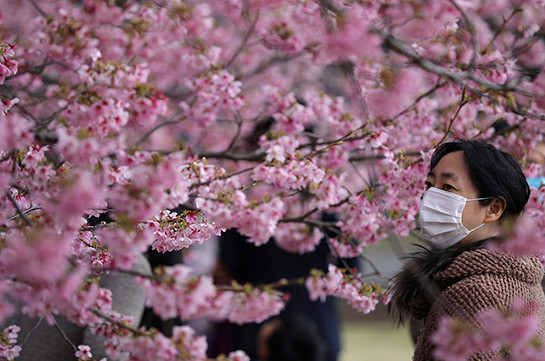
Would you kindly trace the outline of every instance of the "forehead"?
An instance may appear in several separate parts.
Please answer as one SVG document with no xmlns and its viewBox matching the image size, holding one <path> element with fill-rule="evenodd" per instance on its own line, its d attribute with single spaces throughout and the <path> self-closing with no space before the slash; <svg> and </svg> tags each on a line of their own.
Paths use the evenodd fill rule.
<svg viewBox="0 0 545 361">
<path fill-rule="evenodd" d="M 447 154 L 438 162 L 434 169 L 430 171 L 429 175 L 434 177 L 438 180 L 443 179 L 448 179 L 456 181 L 461 185 L 471 186 L 473 182 L 470 175 L 466 160 L 462 151 L 456 151 Z"/>
</svg>

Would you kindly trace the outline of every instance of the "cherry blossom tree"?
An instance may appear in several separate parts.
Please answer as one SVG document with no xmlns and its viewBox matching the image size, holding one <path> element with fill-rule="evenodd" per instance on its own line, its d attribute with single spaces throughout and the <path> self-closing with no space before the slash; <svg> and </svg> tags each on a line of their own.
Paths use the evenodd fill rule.
<svg viewBox="0 0 545 361">
<path fill-rule="evenodd" d="M 332 253 L 340 257 L 360 255 L 365 247 L 391 235 L 406 236 L 414 227 L 428 162 L 435 145 L 456 137 L 485 139 L 516 156 L 530 176 L 544 176 L 543 167 L 528 161 L 529 152 L 545 135 L 545 45 L 544 41 L 545 3 L 539 0 L 376 0 L 372 1 L 304 0 L 84 0 L 3 0 L 0 14 L 0 203 L 0 320 L 13 311 L 10 299 L 23 303 L 24 313 L 50 320 L 56 313 L 107 338 L 109 353 L 134 360 L 205 360 L 207 341 L 187 326 L 175 328 L 172 337 L 131 325 L 127 318 L 111 310 L 111 292 L 98 286 L 91 276 L 107 272 L 129 272 L 137 256 L 150 248 L 163 252 L 184 249 L 234 227 L 257 246 L 276 238 L 279 246 L 291 252 L 310 252 L 326 234 Z M 316 300 L 329 295 L 345 298 L 357 311 L 370 312 L 388 293 L 365 280 L 368 275 L 331 266 L 327 275 L 317 271 L 302 280 L 283 280 L 271 285 L 215 285 L 208 276 L 196 276 L 186 265 L 156 269 L 153 275 L 136 275 L 147 292 L 147 302 L 162 317 L 227 319 L 239 323 L 263 320 L 281 311 L 285 302 L 279 287 L 288 282 L 305 283 Z M 534 190 L 527 212 L 537 221 L 537 238 L 545 231 L 542 187 Z M 3 331 L 0 356 L 12 360 L 18 353 L 16 325 Z M 78 359 L 91 360 L 92 350 L 82 344 L 74 352 Z M 321 212 L 336 213 L 338 221 L 322 221 Z M 244 353 L 234 352 L 226 357 L 232 360 L 246 360 Z M 105 214 L 111 222 L 90 223 Z M 513 249 L 527 249 L 519 241 Z"/>
</svg>

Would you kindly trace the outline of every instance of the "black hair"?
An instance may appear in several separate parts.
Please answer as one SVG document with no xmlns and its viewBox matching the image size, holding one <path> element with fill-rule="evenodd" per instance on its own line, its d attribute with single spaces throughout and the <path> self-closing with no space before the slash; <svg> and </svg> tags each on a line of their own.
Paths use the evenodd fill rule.
<svg viewBox="0 0 545 361">
<path fill-rule="evenodd" d="M 514 217 L 519 215 L 523 210 L 530 196 L 530 189 L 526 179 L 519 165 L 511 155 L 496 148 L 492 145 L 481 140 L 473 140 L 457 139 L 453 141 L 441 144 L 435 151 L 432 156 L 429 169 L 433 170 L 440 160 L 446 155 L 455 151 L 462 151 L 466 160 L 470 176 L 478 191 L 478 197 L 482 197 L 503 198 L 507 204 L 501 218 Z M 482 205 L 486 205 L 490 203 L 491 199 L 479 201 Z"/>
<path fill-rule="evenodd" d="M 269 351 L 269 355 L 266 361 L 322 361 L 324 358 L 324 352 L 320 338 L 313 324 L 306 318 L 298 314 L 285 314 L 280 318 L 281 324 L 271 335 L 267 341 Z"/>
</svg>

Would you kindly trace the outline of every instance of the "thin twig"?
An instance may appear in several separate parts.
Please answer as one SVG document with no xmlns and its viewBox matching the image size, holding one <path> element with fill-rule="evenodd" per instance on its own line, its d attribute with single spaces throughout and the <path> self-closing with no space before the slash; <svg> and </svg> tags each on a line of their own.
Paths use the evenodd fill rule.
<svg viewBox="0 0 545 361">
<path fill-rule="evenodd" d="M 350 162 L 351 161 L 367 161 L 380 159 L 384 159 L 387 157 L 383 154 L 375 154 L 373 155 L 354 155 L 349 157 Z M 409 156 L 420 156 L 422 152 L 423 151 L 427 151 L 427 149 L 425 149 L 421 151 L 412 151 L 404 153 L 404 155 Z"/>
<path fill-rule="evenodd" d="M 97 316 L 110 323 L 126 330 L 132 333 L 133 335 L 145 337 L 149 337 L 150 336 L 146 333 L 133 327 L 132 327 L 109 316 L 96 309 L 90 308 L 88 308 L 88 310 Z"/>
<path fill-rule="evenodd" d="M 255 167 L 256 166 L 251 166 L 232 173 L 223 175 L 207 181 L 203 182 L 196 183 L 191 185 L 190 189 L 192 189 L 196 187 L 207 185 L 214 181 L 226 179 L 240 174 L 254 169 Z"/>
<path fill-rule="evenodd" d="M 40 210 L 43 208 L 40 206 L 33 206 L 23 211 L 24 215 L 25 214 L 32 212 L 36 210 Z M 8 220 L 13 220 L 21 216 L 19 215 L 21 214 L 16 214 L 8 218 Z"/>
<path fill-rule="evenodd" d="M 369 29 L 383 38 L 385 46 L 406 57 L 414 64 L 428 72 L 443 76 L 452 80 L 456 83 L 462 86 L 467 86 L 464 80 L 470 80 L 490 90 L 495 90 L 501 92 L 517 91 L 517 89 L 509 84 L 510 83 L 502 84 L 494 83 L 479 77 L 473 72 L 466 71 L 454 72 L 446 69 L 438 65 L 423 57 L 407 46 L 403 42 L 392 35 L 378 28 L 374 27 Z M 471 89 L 472 92 L 478 93 L 482 90 L 476 89 Z"/>
<path fill-rule="evenodd" d="M 170 118 L 156 126 L 149 131 L 133 145 L 137 147 L 141 144 L 156 131 L 161 128 L 167 126 L 167 125 L 176 124 L 184 120 L 186 118 L 175 119 L 179 116 L 184 112 L 184 110 L 180 110 L 176 112 L 175 112 Z"/>
<path fill-rule="evenodd" d="M 504 31 L 507 24 L 518 12 L 522 11 L 522 9 L 518 6 L 513 9 L 513 10 L 511 14 L 510 14 L 508 18 L 504 19 L 502 24 L 494 34 L 487 47 L 491 47 L 499 35 Z"/>
<path fill-rule="evenodd" d="M 252 288 L 262 290 L 273 288 L 274 289 L 295 285 L 299 285 L 304 283 L 306 279 L 305 277 L 300 277 L 293 279 L 287 279 L 283 278 L 271 283 L 258 285 L 253 285 Z M 223 291 L 244 292 L 245 290 L 244 285 L 218 285 L 215 287 L 219 290 Z"/>
<path fill-rule="evenodd" d="M 108 223 L 100 223 L 96 225 L 92 226 L 91 226 L 82 227 L 78 230 L 82 232 L 88 231 L 92 231 L 96 229 L 104 228 L 112 226 L 116 226 L 119 225 L 115 222 L 112 222 Z"/>
<path fill-rule="evenodd" d="M 440 81 L 440 78 L 437 83 L 430 89 L 426 92 L 417 97 L 413 103 L 395 115 L 391 120 L 393 121 L 409 111 L 418 103 L 423 99 L 429 96 L 435 92 L 438 89 L 444 86 L 449 83 L 446 81 Z"/>
<path fill-rule="evenodd" d="M 265 62 L 260 64 L 253 70 L 245 74 L 243 74 L 237 77 L 239 80 L 243 81 L 253 77 L 262 72 L 271 66 L 276 65 L 274 64 L 280 63 L 287 62 L 301 56 L 307 52 L 301 51 L 296 54 L 274 57 Z"/>
<path fill-rule="evenodd" d="M 16 201 L 8 190 L 6 188 L 5 193 L 6 195 L 12 204 L 15 208 L 17 212 L 23 219 L 27 224 L 27 225 L 32 227 L 33 226 L 33 222 L 27 217 L 25 213 L 19 206 Z"/>
<path fill-rule="evenodd" d="M 225 153 L 228 153 L 233 148 L 241 133 L 241 130 L 243 121 L 241 116 L 240 113 L 237 113 L 237 123 L 236 121 L 237 126 L 237 130 L 234 136 L 229 145 L 225 151 Z"/>
<path fill-rule="evenodd" d="M 465 98 L 466 96 L 466 89 L 464 86 L 462 93 L 461 99 L 458 107 L 454 115 L 451 119 L 447 128 L 442 138 L 437 144 L 437 145 L 441 145 L 447 138 L 451 130 L 454 121 L 457 117 L 461 109 L 467 102 Z"/>
<path fill-rule="evenodd" d="M 32 334 L 39 326 L 43 320 L 43 317 L 40 317 L 37 322 L 27 334 L 25 337 L 25 338 L 21 344 L 19 346 L 22 348 L 26 343 Z"/>
<path fill-rule="evenodd" d="M 199 153 L 199 157 L 205 158 L 216 159 L 227 159 L 237 161 L 253 161 L 260 162 L 265 159 L 265 155 L 264 151 L 258 151 L 253 153 L 243 154 L 237 154 L 223 151 L 221 152 L 205 152 Z"/>
<path fill-rule="evenodd" d="M 40 8 L 34 0 L 29 0 L 32 5 L 37 12 L 43 17 L 47 19 L 49 18 L 49 16 L 44 10 Z"/>
<path fill-rule="evenodd" d="M 469 72 L 473 72 L 475 67 L 477 56 L 479 52 L 479 46 L 477 34 L 477 31 L 474 24 L 465 10 L 459 6 L 455 0 L 449 0 L 454 7 L 460 12 L 466 23 L 469 28 L 472 40 L 473 47 L 472 58 L 469 65 L 468 70 Z"/>
<path fill-rule="evenodd" d="M 260 14 L 261 13 L 257 12 L 254 19 L 241 43 L 232 56 L 226 63 L 223 68 L 229 68 L 240 54 L 242 52 L 250 38 L 253 34 L 255 30 Z"/>
<path fill-rule="evenodd" d="M 79 350 L 77 348 L 76 346 L 68 337 L 64 331 L 58 324 L 53 315 L 50 316 L 52 317 L 54 324 L 55 328 L 57 329 L 62 336 L 65 341 L 72 347 L 75 352 Z"/>
<path fill-rule="evenodd" d="M 318 208 L 314 208 L 303 215 L 298 217 L 287 218 L 283 218 L 278 221 L 280 223 L 300 222 L 304 221 L 307 218 L 319 210 Z"/>
<path fill-rule="evenodd" d="M 9 152 L 1 158 L 0 159 L 0 163 L 1 163 L 10 159 L 14 159 L 15 156 L 17 152 L 15 151 L 17 150 L 13 150 Z"/>
<path fill-rule="evenodd" d="M 160 278 L 153 274 L 149 274 L 136 271 L 127 269 L 114 268 L 110 267 L 94 267 L 90 269 L 94 273 L 101 273 L 110 272 L 124 274 L 155 280 L 159 280 Z"/>
<path fill-rule="evenodd" d="M 353 67 L 348 64 L 349 63 L 344 63 L 342 67 L 341 67 L 344 72 L 349 78 L 351 82 L 352 87 L 355 91 L 357 95 L 357 103 L 360 109 L 363 119 L 366 120 L 369 118 L 369 108 L 363 96 L 362 90 L 357 78 L 356 78 Z"/>
</svg>

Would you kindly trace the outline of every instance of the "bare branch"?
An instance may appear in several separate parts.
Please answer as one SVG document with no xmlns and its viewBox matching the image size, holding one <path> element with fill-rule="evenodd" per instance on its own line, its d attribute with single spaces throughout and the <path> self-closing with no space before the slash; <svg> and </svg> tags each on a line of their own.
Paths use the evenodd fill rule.
<svg viewBox="0 0 545 361">
<path fill-rule="evenodd" d="M 229 174 L 226 174 L 215 178 L 208 181 L 196 183 L 191 185 L 190 189 L 193 189 L 197 187 L 207 185 L 214 181 L 226 179 L 248 171 L 252 170 L 256 167 L 254 166 L 250 167 L 248 167 Z"/>
<path fill-rule="evenodd" d="M 205 152 L 199 153 L 199 157 L 214 159 L 227 159 L 237 161 L 253 161 L 260 162 L 265 159 L 265 152 L 261 151 L 245 154 L 238 154 L 222 151 L 224 152 Z"/>
<path fill-rule="evenodd" d="M 259 74 L 268 68 L 279 63 L 284 63 L 293 60 L 303 55 L 307 52 L 303 50 L 295 54 L 291 55 L 280 56 L 274 57 L 256 67 L 255 69 L 245 74 L 243 74 L 237 77 L 239 80 L 243 81 L 253 77 Z"/>
<path fill-rule="evenodd" d="M 109 222 L 111 223 L 100 223 L 96 225 L 92 226 L 82 227 L 78 230 L 82 232 L 88 231 L 91 231 L 102 228 L 106 228 L 112 226 L 117 226 L 117 223 L 113 222 Z"/>
<path fill-rule="evenodd" d="M 519 5 L 513 9 L 512 13 L 507 17 L 509 18 L 504 19 L 502 24 L 494 34 L 488 45 L 488 46 L 492 46 L 492 45 L 499 35 L 504 31 L 507 24 L 518 12 L 522 11 L 522 10 Z"/>
<path fill-rule="evenodd" d="M 36 210 L 39 210 L 43 208 L 40 206 L 33 206 L 23 211 L 22 213 L 26 214 L 32 212 Z M 21 214 L 16 214 L 8 218 L 8 220 L 13 220 L 21 216 L 19 215 Z"/>
<path fill-rule="evenodd" d="M 237 126 L 237 130 L 235 135 L 231 141 L 229 145 L 225 151 L 227 153 L 233 148 L 240 135 L 243 121 L 241 116 L 238 112 L 237 115 L 237 123 L 236 121 Z"/>
<path fill-rule="evenodd" d="M 367 161 L 379 159 L 384 159 L 386 158 L 384 154 L 376 154 L 372 155 L 358 155 L 350 156 L 349 159 L 351 161 Z M 420 156 L 422 151 L 427 151 L 427 149 L 424 149 L 420 151 L 413 151 L 405 152 L 404 155 L 409 156 Z"/>
<path fill-rule="evenodd" d="M 130 275 L 133 276 L 140 277 L 153 280 L 159 280 L 160 278 L 155 275 L 136 271 L 128 269 L 124 269 L 107 267 L 94 267 L 90 270 L 94 273 L 102 273 L 111 272 Z"/>
<path fill-rule="evenodd" d="M 29 332 L 28 332 L 23 341 L 19 346 L 22 348 L 26 343 L 30 337 L 36 330 L 40 325 L 43 320 L 43 317 L 40 317 L 36 323 Z"/>
<path fill-rule="evenodd" d="M 65 341 L 72 347 L 74 351 L 76 351 L 78 350 L 76 346 L 68 337 L 64 331 L 60 326 L 55 319 L 56 318 L 52 315 L 51 314 L 54 324 L 55 328 L 57 329 Z"/>
<path fill-rule="evenodd" d="M 355 91 L 357 95 L 357 102 L 359 107 L 362 114 L 363 119 L 367 120 L 369 117 L 369 108 L 363 96 L 362 90 L 357 78 L 356 78 L 353 67 L 347 63 L 344 63 L 341 67 L 344 72 L 349 78 L 351 82 L 352 87 Z"/>
<path fill-rule="evenodd" d="M 258 21 L 260 14 L 261 13 L 257 12 L 254 19 L 251 24 L 243 40 L 232 56 L 226 63 L 223 68 L 229 68 L 240 54 L 243 50 L 247 44 L 249 40 L 255 31 L 256 25 Z"/>
<path fill-rule="evenodd" d="M 455 0 L 449 0 L 456 8 L 462 15 L 466 24 L 469 28 L 471 35 L 473 47 L 472 58 L 469 65 L 468 70 L 469 72 L 473 72 L 475 67 L 477 56 L 479 52 L 479 46 L 477 34 L 477 31 L 474 24 L 465 10 L 459 6 Z"/>
<path fill-rule="evenodd" d="M 457 117 L 461 109 L 467 102 L 465 98 L 466 96 L 466 88 L 464 88 L 462 93 L 460 102 L 458 107 L 454 115 L 451 119 L 445 132 L 445 133 L 442 138 L 437 144 L 438 145 L 442 144 L 447 138 L 451 130 L 454 121 Z"/>
<path fill-rule="evenodd" d="M 449 83 L 447 82 L 438 80 L 438 81 L 435 86 L 434 86 L 430 89 L 416 98 L 414 102 L 403 110 L 396 114 L 391 120 L 395 120 L 412 109 L 413 107 L 423 99 L 429 96 L 435 92 L 438 89 Z"/>
<path fill-rule="evenodd" d="M 144 337 L 148 337 L 149 335 L 142 331 L 137 329 L 117 320 L 116 320 L 108 315 L 107 315 L 96 309 L 90 308 L 88 308 L 88 311 L 92 312 L 92 313 L 106 321 L 118 327 L 126 330 L 130 332 L 134 335 Z"/>
<path fill-rule="evenodd" d="M 33 0 L 29 0 L 29 1 L 37 12 L 43 17 L 47 19 L 49 16 L 44 10 L 39 7 L 37 3 Z"/>
<path fill-rule="evenodd" d="M 382 37 L 385 46 L 406 57 L 414 64 L 418 66 L 424 70 L 434 74 L 440 75 L 450 79 L 459 85 L 467 87 L 466 80 L 470 80 L 490 90 L 495 90 L 501 92 L 517 91 L 518 90 L 508 83 L 504 84 L 500 84 L 488 81 L 477 76 L 474 72 L 466 71 L 455 72 L 444 68 L 435 64 L 429 60 L 418 54 L 411 48 L 407 46 L 401 41 L 390 34 L 378 28 L 374 27 L 369 30 Z M 468 87 L 472 92 L 479 92 L 479 89 L 472 89 Z"/>
<path fill-rule="evenodd" d="M 33 222 L 29 219 L 25 213 L 20 207 L 9 191 L 9 190 L 6 189 L 5 192 L 6 195 L 12 204 L 15 208 L 17 212 L 23 219 L 27 224 L 27 225 L 32 227 L 33 226 Z"/>
<path fill-rule="evenodd" d="M 137 147 L 140 145 L 151 136 L 154 132 L 163 127 L 170 125 L 179 123 L 185 119 L 184 117 L 177 119 L 184 111 L 183 110 L 179 110 L 170 117 L 170 118 L 156 126 L 149 131 L 140 139 L 133 146 Z"/>
</svg>

